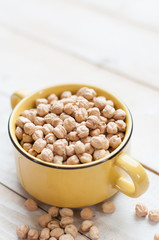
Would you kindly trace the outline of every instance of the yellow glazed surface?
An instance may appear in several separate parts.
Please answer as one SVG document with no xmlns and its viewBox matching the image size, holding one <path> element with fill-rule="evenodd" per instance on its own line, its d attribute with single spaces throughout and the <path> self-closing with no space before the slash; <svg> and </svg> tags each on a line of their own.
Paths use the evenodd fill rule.
<svg viewBox="0 0 159 240">
<path fill-rule="evenodd" d="M 149 181 L 146 173 L 142 166 L 135 160 L 123 152 L 125 148 L 126 148 L 132 133 L 132 120 L 131 115 L 127 107 L 120 100 L 110 93 L 102 89 L 92 86 L 80 84 L 64 84 L 46 88 L 30 95 L 26 96 L 26 90 L 18 91 L 12 95 L 11 100 L 12 107 L 15 107 L 11 115 L 9 122 L 9 134 L 13 144 L 17 171 L 18 176 L 22 185 L 27 192 L 39 200 L 48 204 L 63 207 L 81 207 L 95 204 L 113 196 L 118 190 L 131 197 L 137 197 L 144 193 L 148 187 Z M 85 86 L 93 88 L 97 93 L 97 95 L 104 96 L 107 98 L 112 100 L 117 108 L 121 108 L 126 112 L 127 116 L 126 118 L 127 128 L 124 140 L 118 148 L 110 154 L 109 158 L 103 158 L 92 163 L 68 166 L 70 165 L 62 165 L 44 162 L 28 154 L 20 145 L 15 135 L 15 121 L 22 111 L 29 109 L 34 107 L 35 99 L 47 96 L 52 93 L 59 95 L 65 90 L 69 90 L 73 93 L 76 93 L 79 88 Z M 120 169 L 123 169 L 130 177 L 132 181 L 129 180 L 120 174 Z"/>
</svg>

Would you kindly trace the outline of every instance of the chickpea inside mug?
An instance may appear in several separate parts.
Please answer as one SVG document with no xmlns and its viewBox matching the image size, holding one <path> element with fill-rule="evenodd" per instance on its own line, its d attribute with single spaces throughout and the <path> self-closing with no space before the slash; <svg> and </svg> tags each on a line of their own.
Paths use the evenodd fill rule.
<svg viewBox="0 0 159 240">
<path fill-rule="evenodd" d="M 149 183 L 147 175 L 140 163 L 127 154 L 133 128 L 132 116 L 127 106 L 117 97 L 111 93 L 98 87 L 80 84 L 63 84 L 49 87 L 30 94 L 25 90 L 21 90 L 14 93 L 11 97 L 11 103 L 13 108 L 8 125 L 9 135 L 14 147 L 15 162 L 18 176 L 21 183 L 24 188 L 30 195 L 43 202 L 53 206 L 75 208 L 93 205 L 109 198 L 119 191 L 130 197 L 138 197 L 147 190 Z M 131 180 L 123 176 L 123 171 L 125 171 Z"/>
<path fill-rule="evenodd" d="M 103 96 L 97 96 L 96 90 L 86 87 L 81 88 L 74 94 L 70 91 L 63 91 L 59 97 L 53 93 L 45 98 L 40 98 L 36 99 L 34 108 L 23 111 L 16 121 L 16 128 L 15 132 L 17 137 L 25 151 L 41 160 L 58 164 L 72 165 L 88 163 L 99 159 L 108 155 L 121 144 L 125 134 L 126 126 L 125 120 L 126 114 L 124 110 L 115 108 L 114 102 Z"/>
</svg>

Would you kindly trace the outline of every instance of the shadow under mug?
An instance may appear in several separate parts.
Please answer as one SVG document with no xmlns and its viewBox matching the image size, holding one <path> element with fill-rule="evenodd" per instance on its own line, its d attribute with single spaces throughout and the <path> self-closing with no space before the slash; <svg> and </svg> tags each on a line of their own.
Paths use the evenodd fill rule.
<svg viewBox="0 0 159 240">
<path fill-rule="evenodd" d="M 11 96 L 11 103 L 13 110 L 10 117 L 8 126 L 10 138 L 14 146 L 14 150 L 17 173 L 21 183 L 25 190 L 31 195 L 44 203 L 60 207 L 69 207 L 74 208 L 92 205 L 107 199 L 119 191 L 131 197 L 138 197 L 145 192 L 149 184 L 148 177 L 144 169 L 141 164 L 125 153 L 131 137 L 133 126 L 132 117 L 130 112 L 126 105 L 118 98 L 106 90 L 94 86 L 79 84 L 64 84 L 49 87 L 36 92 L 32 94 L 29 94 L 28 90 L 23 89 L 16 92 Z M 114 102 L 116 108 L 122 108 L 126 113 L 126 122 L 127 126 L 125 136 L 123 141 L 118 148 L 113 151 L 110 155 L 90 163 L 75 165 L 61 165 L 45 162 L 31 155 L 24 150 L 19 143 L 15 135 L 15 124 L 16 120 L 22 111 L 35 107 L 35 99 L 46 97 L 52 93 L 54 93 L 59 96 L 63 91 L 69 90 L 73 93 L 76 93 L 78 89 L 85 86 L 92 88 L 96 91 L 98 96 L 104 96 Z M 124 171 L 127 174 L 123 174 Z"/>
</svg>

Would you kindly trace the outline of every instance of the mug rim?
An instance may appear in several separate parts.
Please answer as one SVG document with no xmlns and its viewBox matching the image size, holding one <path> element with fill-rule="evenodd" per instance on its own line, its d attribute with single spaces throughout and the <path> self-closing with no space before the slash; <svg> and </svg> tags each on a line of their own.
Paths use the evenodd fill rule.
<svg viewBox="0 0 159 240">
<path fill-rule="evenodd" d="M 104 157 L 97 160 L 93 161 L 89 163 L 80 164 L 76 165 L 63 165 L 52 163 L 46 162 L 33 156 L 32 156 L 25 151 L 26 150 L 23 151 L 17 144 L 14 140 L 11 133 L 11 119 L 13 115 L 14 112 L 16 112 L 16 108 L 26 100 L 26 99 L 39 92 L 55 86 L 58 87 L 62 86 L 67 85 L 67 86 L 72 85 L 80 86 L 99 89 L 100 90 L 104 90 L 100 88 L 92 85 L 82 84 L 77 84 L 79 83 L 73 84 L 68 84 L 70 83 L 66 84 L 55 85 L 45 88 L 43 88 L 28 95 L 17 104 L 11 113 L 8 122 L 8 131 L 10 139 L 17 151 L 18 151 L 25 157 L 33 162 L 44 166 L 47 167 L 59 169 L 79 169 L 91 167 L 101 164 L 109 160 L 110 160 L 119 154 L 125 147 L 128 143 L 131 137 L 133 130 L 133 120 L 132 115 L 129 109 L 126 104 L 113 94 L 110 92 L 104 89 L 105 92 L 110 94 L 111 95 L 126 108 L 129 114 L 130 126 L 131 128 L 128 136 L 126 140 L 125 138 L 125 143 L 123 139 L 123 141 L 113 152 L 108 155 L 108 157 Z"/>
</svg>

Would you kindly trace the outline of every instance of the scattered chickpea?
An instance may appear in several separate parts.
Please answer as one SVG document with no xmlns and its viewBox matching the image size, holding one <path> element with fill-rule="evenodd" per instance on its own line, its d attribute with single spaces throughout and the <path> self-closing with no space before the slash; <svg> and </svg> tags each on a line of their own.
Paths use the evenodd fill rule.
<svg viewBox="0 0 159 240">
<path fill-rule="evenodd" d="M 148 216 L 149 220 L 153 221 L 154 222 L 159 222 L 159 210 L 157 209 L 153 210 L 150 210 Z"/>
<path fill-rule="evenodd" d="M 29 198 L 25 201 L 24 205 L 29 211 L 33 211 L 37 210 L 38 207 L 36 201 L 30 198 Z"/>
<path fill-rule="evenodd" d="M 37 240 L 39 236 L 39 235 L 38 231 L 34 229 L 30 229 L 28 233 L 27 240 Z"/>
<path fill-rule="evenodd" d="M 136 214 L 137 216 L 142 217 L 146 216 L 148 212 L 148 210 L 145 204 L 141 203 L 137 203 L 139 204 L 136 204 L 136 209 L 135 207 Z"/>
<path fill-rule="evenodd" d="M 47 227 L 51 230 L 56 229 L 54 228 L 59 228 L 59 222 L 55 220 L 50 221 L 47 225 Z M 52 214 L 52 209 L 51 211 L 51 216 Z M 49 212 L 49 214 L 50 214 L 50 213 Z M 55 215 L 55 214 L 54 213 L 54 215 Z"/>
<path fill-rule="evenodd" d="M 51 237 L 56 237 L 54 238 L 59 239 L 60 236 L 64 234 L 64 230 L 63 229 L 59 227 L 60 228 L 56 228 L 51 231 L 50 234 Z"/>
<path fill-rule="evenodd" d="M 76 238 L 78 230 L 77 232 L 77 230 L 76 226 L 72 224 L 68 225 L 65 227 L 65 233 L 68 234 L 72 235 L 73 238 Z"/>
<path fill-rule="evenodd" d="M 16 229 L 16 233 L 19 238 L 22 239 L 26 239 L 27 237 L 27 236 L 29 229 L 28 225 L 18 225 Z"/>
<path fill-rule="evenodd" d="M 61 236 L 60 236 L 59 240 L 74 240 L 74 239 L 71 234 L 65 234 Z"/>
<path fill-rule="evenodd" d="M 85 220 L 91 220 L 93 217 L 93 210 L 89 208 L 83 208 L 80 213 L 81 218 Z"/>
<path fill-rule="evenodd" d="M 15 133 L 18 139 L 21 140 L 22 140 L 23 136 L 23 132 L 24 133 L 22 128 L 20 127 L 16 127 Z"/>
<path fill-rule="evenodd" d="M 88 232 L 90 228 L 94 225 L 94 222 L 90 220 L 84 220 L 81 225 L 81 230 L 84 232 Z"/>
<path fill-rule="evenodd" d="M 159 240 L 159 233 L 157 234 L 154 235 L 154 240 Z"/>
<path fill-rule="evenodd" d="M 53 206 L 48 209 L 48 213 L 53 217 L 57 217 L 59 213 L 59 208 L 54 206 Z"/>
<path fill-rule="evenodd" d="M 38 220 L 39 225 L 44 228 L 45 227 L 46 227 L 48 223 L 52 220 L 52 218 L 50 214 L 44 214 L 40 216 Z"/>
<path fill-rule="evenodd" d="M 89 233 L 90 238 L 94 240 L 99 239 L 99 237 L 100 237 L 98 228 L 94 225 L 90 228 Z"/>
<path fill-rule="evenodd" d="M 61 217 L 67 216 L 70 217 L 73 217 L 74 214 L 72 209 L 68 208 L 62 208 L 61 210 L 60 208 L 60 212 L 59 210 Z"/>
<path fill-rule="evenodd" d="M 50 235 L 50 229 L 48 228 L 43 228 L 40 234 L 40 239 L 46 240 L 49 239 Z"/>
<path fill-rule="evenodd" d="M 61 219 L 60 224 L 61 227 L 66 227 L 66 226 L 74 223 L 74 219 L 71 217 L 67 216 L 63 216 Z"/>
<path fill-rule="evenodd" d="M 102 204 L 102 211 L 105 213 L 113 213 L 114 212 L 116 207 L 115 208 L 115 204 L 111 201 L 108 201 Z"/>
</svg>

